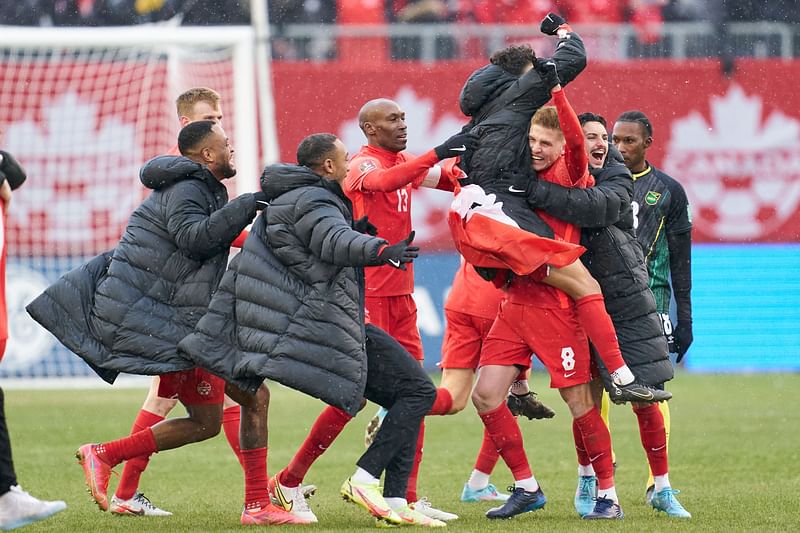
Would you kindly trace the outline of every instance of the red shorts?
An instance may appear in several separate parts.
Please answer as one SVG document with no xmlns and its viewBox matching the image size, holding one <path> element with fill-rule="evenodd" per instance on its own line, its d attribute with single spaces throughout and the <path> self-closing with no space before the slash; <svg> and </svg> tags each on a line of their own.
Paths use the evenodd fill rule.
<svg viewBox="0 0 800 533">
<path fill-rule="evenodd" d="M 551 377 L 551 388 L 566 388 L 591 381 L 590 357 L 587 337 L 578 323 L 572 309 L 542 308 L 505 301 L 501 305 L 500 311 L 484 344 L 480 360 L 480 366 L 492 365 L 530 367 L 531 351 L 541 360 Z"/>
<path fill-rule="evenodd" d="M 223 403 L 225 388 L 225 380 L 200 368 L 196 368 L 187 370 L 160 375 L 158 396 L 163 398 L 178 399 L 183 405 L 210 405 Z"/>
<path fill-rule="evenodd" d="M 365 306 L 368 311 L 371 323 L 385 331 L 398 342 L 418 361 L 422 361 L 424 357 L 419 331 L 417 325 L 417 310 L 416 305 L 411 295 L 399 295 L 401 296 L 378 297 L 365 297 Z"/>
<path fill-rule="evenodd" d="M 442 348 L 442 359 L 438 366 L 444 369 L 448 368 L 457 369 L 468 369 L 477 370 L 480 359 L 481 349 L 495 319 L 479 317 L 455 311 L 445 310 L 446 324 Z"/>
</svg>

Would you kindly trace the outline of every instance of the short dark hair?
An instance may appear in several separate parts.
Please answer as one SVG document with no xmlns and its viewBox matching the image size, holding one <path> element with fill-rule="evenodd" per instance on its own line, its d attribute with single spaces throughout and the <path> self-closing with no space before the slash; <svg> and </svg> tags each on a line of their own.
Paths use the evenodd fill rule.
<svg viewBox="0 0 800 533">
<path fill-rule="evenodd" d="M 516 76 L 520 76 L 527 65 L 534 64 L 536 57 L 535 53 L 529 44 L 511 46 L 493 53 L 490 58 L 491 63 L 500 67 L 507 72 Z"/>
<path fill-rule="evenodd" d="M 635 122 L 641 124 L 644 128 L 647 135 L 648 136 L 652 137 L 653 133 L 653 129 L 651 123 L 647 117 L 643 112 L 636 110 L 623 112 L 618 118 L 616 122 Z"/>
<path fill-rule="evenodd" d="M 328 133 L 317 133 L 308 136 L 301 141 L 297 149 L 297 162 L 299 165 L 314 169 L 320 167 L 328 155 L 335 150 L 335 142 L 337 138 L 334 134 Z"/>
<path fill-rule="evenodd" d="M 212 133 L 212 128 L 216 125 L 216 121 L 206 120 L 202 120 L 189 123 L 179 131 L 178 142 L 178 147 L 181 154 L 186 155 L 196 149 L 200 143 L 208 137 Z"/>
<path fill-rule="evenodd" d="M 582 126 L 589 122 L 598 122 L 602 124 L 604 128 L 607 128 L 607 123 L 605 118 L 601 115 L 589 112 L 578 114 L 578 118 L 581 125 Z"/>
</svg>

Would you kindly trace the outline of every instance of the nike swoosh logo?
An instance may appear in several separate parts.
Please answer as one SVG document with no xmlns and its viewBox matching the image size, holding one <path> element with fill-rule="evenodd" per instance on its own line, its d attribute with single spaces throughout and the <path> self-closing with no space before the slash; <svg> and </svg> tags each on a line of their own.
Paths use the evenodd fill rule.
<svg viewBox="0 0 800 533">
<path fill-rule="evenodd" d="M 568 378 L 576 374 L 576 372 L 572 372 L 570 373 L 566 373 L 564 374 L 564 378 Z"/>
<path fill-rule="evenodd" d="M 655 452 L 663 449 L 666 448 L 666 445 L 662 445 L 662 446 L 656 448 L 652 448 L 651 446 L 651 451 L 653 451 Z"/>
<path fill-rule="evenodd" d="M 466 146 L 462 144 L 460 147 L 457 147 L 451 148 L 451 151 L 464 152 L 467 150 Z"/>
<path fill-rule="evenodd" d="M 515 193 L 524 193 L 527 191 L 518 189 L 513 185 L 508 188 L 509 193 L 510 192 Z"/>
<path fill-rule="evenodd" d="M 278 498 L 280 506 L 288 512 L 291 512 L 293 505 L 293 500 L 287 500 L 276 480 L 275 493 Z"/>
<path fill-rule="evenodd" d="M 594 457 L 590 457 L 590 462 L 594 463 L 597 460 L 605 454 L 600 454 Z"/>
<path fill-rule="evenodd" d="M 400 261 L 392 259 L 389 259 L 388 262 L 393 266 L 396 268 L 399 268 L 400 266 Z"/>
<path fill-rule="evenodd" d="M 648 392 L 645 394 L 641 394 L 635 391 L 631 391 L 633 395 L 637 396 L 640 398 L 647 400 L 653 399 L 653 397 L 654 397 L 652 392 Z"/>
</svg>

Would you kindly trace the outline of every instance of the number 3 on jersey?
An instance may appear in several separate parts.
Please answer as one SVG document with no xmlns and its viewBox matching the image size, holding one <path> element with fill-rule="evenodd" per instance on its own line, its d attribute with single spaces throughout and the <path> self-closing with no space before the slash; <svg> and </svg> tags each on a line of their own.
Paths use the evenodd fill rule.
<svg viewBox="0 0 800 533">
<path fill-rule="evenodd" d="M 633 228 L 634 230 L 638 229 L 639 221 L 638 217 L 639 211 L 640 206 L 639 206 L 638 202 L 634 201 L 631 202 L 633 217 Z"/>
<path fill-rule="evenodd" d="M 409 212 L 409 193 L 406 188 L 396 189 L 397 197 L 397 212 Z"/>
</svg>

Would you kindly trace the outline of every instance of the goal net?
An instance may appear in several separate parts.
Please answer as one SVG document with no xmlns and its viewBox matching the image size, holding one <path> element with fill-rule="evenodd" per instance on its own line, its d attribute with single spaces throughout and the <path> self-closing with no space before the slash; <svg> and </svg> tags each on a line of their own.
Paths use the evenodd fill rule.
<svg viewBox="0 0 800 533">
<path fill-rule="evenodd" d="M 146 27 L 66 29 L 0 27 L 0 147 L 14 155 L 27 171 L 27 183 L 14 194 L 6 227 L 8 259 L 7 290 L 10 336 L 0 371 L 0 378 L 34 378 L 87 376 L 93 374 L 81 359 L 67 350 L 28 316 L 23 307 L 63 273 L 116 245 L 132 211 L 147 193 L 138 180 L 138 170 L 144 162 L 175 147 L 179 126 L 174 101 L 178 94 L 191 87 L 206 85 L 222 95 L 223 124 L 237 152 L 238 177 L 227 183 L 231 195 L 257 187 L 259 161 L 252 31 L 250 27 L 182 28 Z"/>
</svg>

